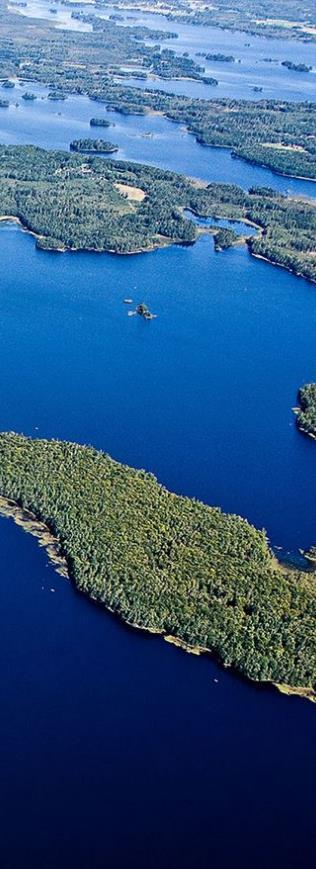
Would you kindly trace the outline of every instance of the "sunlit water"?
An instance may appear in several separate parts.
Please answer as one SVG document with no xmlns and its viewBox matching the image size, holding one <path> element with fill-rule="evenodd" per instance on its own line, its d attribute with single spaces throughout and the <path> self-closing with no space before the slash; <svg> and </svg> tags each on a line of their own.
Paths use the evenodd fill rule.
<svg viewBox="0 0 316 869">
<path fill-rule="evenodd" d="M 104 869 L 180 867 L 210 869 L 295 867 L 312 863 L 314 829 L 315 709 L 305 701 L 290 700 L 242 682 L 207 659 L 196 659 L 165 645 L 162 640 L 129 631 L 73 591 L 69 583 L 57 576 L 33 540 L 7 520 L 0 520 L 0 546 L 3 567 L 0 588 L 2 865 L 7 869 L 30 865 L 34 869 Z M 86 254 L 49 254 L 36 251 L 34 239 L 7 223 L 0 230 L 0 371 L 1 429 L 17 430 L 33 436 L 66 438 L 97 445 L 121 461 L 153 471 L 169 488 L 239 513 L 266 530 L 272 543 L 286 555 L 315 542 L 316 445 L 297 432 L 292 411 L 299 385 L 315 377 L 316 287 L 262 261 L 257 261 L 242 247 L 215 254 L 211 237 L 205 236 L 193 247 L 176 247 L 132 257 Z M 311 183 L 284 178 L 232 158 L 227 150 L 202 148 L 178 126 L 159 117 L 125 118 L 113 113 L 106 116 L 116 125 L 103 133 L 121 146 L 119 156 L 146 161 L 210 180 L 234 181 L 245 187 L 259 183 L 307 194 L 315 189 Z M 63 104 L 40 99 L 48 92 L 30 85 L 40 97 L 34 104 L 22 103 L 23 85 L 13 92 L 20 106 L 0 111 L 0 140 L 63 148 L 76 136 L 88 134 L 90 117 L 104 110 L 85 98 L 70 98 Z M 159 316 L 151 323 L 127 316 L 126 296 L 145 302 Z"/>
<path fill-rule="evenodd" d="M 70 96 L 64 101 L 52 101 L 47 99 L 48 89 L 31 82 L 17 82 L 12 92 L 0 87 L 0 95 L 10 100 L 9 108 L 0 109 L 0 141 L 9 144 L 34 144 L 47 148 L 68 149 L 71 141 L 76 138 L 94 136 L 94 131 L 89 124 L 91 117 L 103 117 L 110 121 L 110 127 L 98 132 L 107 140 L 119 145 L 119 151 L 113 156 L 119 159 L 127 159 L 159 166 L 205 180 L 232 183 L 248 189 L 253 185 L 269 186 L 283 193 L 290 193 L 312 197 L 316 197 L 316 182 L 279 175 L 269 170 L 232 157 L 229 149 L 205 147 L 197 143 L 193 134 L 188 133 L 184 127 L 158 115 L 134 116 L 125 116 L 115 112 L 107 112 L 105 105 L 81 96 Z M 23 101 L 22 96 L 26 90 L 31 91 L 39 97 L 34 101 Z"/>
<path fill-rule="evenodd" d="M 159 14 L 140 13 L 131 9 L 131 12 L 121 13 L 123 20 L 116 22 L 118 26 L 132 27 L 138 25 L 158 30 L 177 34 L 177 38 L 161 42 L 161 46 L 171 48 L 179 54 L 187 52 L 197 63 L 205 68 L 205 74 L 218 80 L 218 87 L 206 86 L 199 82 L 171 81 L 164 82 L 156 78 L 152 85 L 163 90 L 181 93 L 200 98 L 225 97 L 255 99 L 316 100 L 316 60 L 315 43 L 283 39 L 269 39 L 252 35 L 238 31 L 234 32 L 216 27 L 205 27 L 172 21 Z M 49 0 L 29 0 L 27 7 L 19 10 L 25 16 L 43 18 L 52 21 L 58 28 L 90 30 L 92 26 L 84 23 L 73 17 L 71 8 Z M 102 19 L 118 13 L 117 8 L 106 5 L 103 9 L 95 8 L 93 4 L 86 5 L 82 4 L 74 10 L 77 14 L 78 10 L 87 15 L 96 13 Z M 206 61 L 205 58 L 196 56 L 199 52 L 211 53 L 218 52 L 234 56 L 235 63 Z M 289 60 L 295 63 L 303 63 L 312 67 L 312 71 L 307 73 L 292 71 L 281 65 L 282 60 Z M 262 93 L 255 92 L 254 87 L 263 87 Z M 52 15 L 50 8 L 56 8 L 56 14 Z"/>
</svg>

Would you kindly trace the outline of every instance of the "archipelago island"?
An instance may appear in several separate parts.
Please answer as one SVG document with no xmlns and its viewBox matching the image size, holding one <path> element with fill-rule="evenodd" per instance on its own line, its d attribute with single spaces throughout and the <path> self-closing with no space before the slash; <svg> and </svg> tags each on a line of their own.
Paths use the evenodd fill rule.
<svg viewBox="0 0 316 869">
<path fill-rule="evenodd" d="M 98 156 L 45 150 L 32 146 L 0 146 L 0 219 L 13 218 L 37 237 L 37 245 L 44 250 L 80 250 L 105 251 L 122 254 L 148 251 L 170 244 L 192 244 L 201 233 L 213 232 L 217 248 L 228 247 L 237 239 L 231 230 L 219 231 L 217 226 L 199 227 L 184 215 L 189 211 L 198 216 L 242 221 L 257 226 L 257 234 L 245 239 L 250 253 L 286 268 L 312 281 L 316 281 L 316 254 L 315 250 L 316 208 L 311 200 L 284 196 L 268 188 L 252 187 L 248 193 L 235 185 L 197 182 L 177 173 L 126 161 L 105 160 Z"/>
<path fill-rule="evenodd" d="M 277 561 L 270 549 L 265 532 L 256 529 L 239 516 L 222 513 L 220 509 L 171 493 L 159 484 L 153 475 L 118 463 L 101 451 L 73 443 L 50 440 L 35 440 L 13 433 L 1 433 L 0 438 L 0 495 L 6 499 L 4 513 L 14 517 L 17 505 L 32 524 L 34 517 L 45 525 L 53 536 L 58 559 L 64 559 L 70 576 L 76 588 L 119 616 L 127 624 L 159 634 L 194 653 L 210 652 L 225 666 L 252 680 L 276 684 L 281 690 L 316 700 L 316 656 L 314 629 L 316 614 L 315 574 L 286 568 Z"/>
</svg>

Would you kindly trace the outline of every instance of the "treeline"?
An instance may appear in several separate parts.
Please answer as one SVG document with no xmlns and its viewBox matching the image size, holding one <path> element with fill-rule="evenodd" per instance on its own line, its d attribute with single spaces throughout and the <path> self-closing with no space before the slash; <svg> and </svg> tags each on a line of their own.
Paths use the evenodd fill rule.
<svg viewBox="0 0 316 869">
<path fill-rule="evenodd" d="M 316 439 L 316 383 L 309 383 L 300 388 L 298 393 L 298 397 L 300 408 L 296 413 L 296 419 L 298 428 L 306 434 Z"/>
<path fill-rule="evenodd" d="M 118 146 L 112 143 L 100 138 L 97 139 L 85 138 L 73 140 L 70 144 L 70 150 L 77 152 L 106 154 L 111 153 L 118 151 Z"/>
<path fill-rule="evenodd" d="M 231 247 L 236 244 L 240 243 L 240 237 L 234 230 L 226 228 L 220 228 L 214 232 L 214 242 L 215 250 L 219 251 L 227 249 Z"/>
<path fill-rule="evenodd" d="M 171 22 L 179 20 L 183 23 L 202 25 L 217 26 L 234 31 L 241 30 L 251 35 L 257 35 L 274 38 L 293 39 L 298 39 L 305 42 L 315 41 L 316 22 L 315 5 L 313 0 L 288 0 L 282 0 L 281 4 L 276 5 L 275 0 L 252 0 L 251 5 L 248 0 L 239 0 L 238 4 L 224 0 L 217 0 L 216 4 L 193 4 L 188 0 L 165 0 L 163 6 L 167 11 L 166 16 Z M 121 10 L 130 10 L 130 0 L 118 0 L 117 7 Z M 148 8 L 148 3 L 138 2 L 138 8 Z"/>
<path fill-rule="evenodd" d="M 7 10 L 2 0 L 0 6 L 0 68 L 9 66 L 10 70 L 16 73 L 18 68 L 23 69 L 27 66 L 28 79 L 33 78 L 32 70 L 38 73 L 40 68 L 52 87 L 64 90 L 68 74 L 73 81 L 84 79 L 87 73 L 98 80 L 99 76 L 110 76 L 119 72 L 121 67 L 129 64 L 132 71 L 141 68 L 166 78 L 179 78 L 188 77 L 204 81 L 204 69 L 193 60 L 168 49 L 161 49 L 160 43 L 176 38 L 177 34 L 138 26 L 120 27 L 112 20 L 106 20 L 79 12 L 74 15 L 92 26 L 90 32 L 59 30 L 51 26 L 50 22 L 31 23 Z M 10 31 L 10 42 L 7 38 L 8 27 Z M 217 83 L 214 79 L 208 79 L 209 83 Z"/>
<path fill-rule="evenodd" d="M 265 533 L 257 530 L 240 517 L 227 514 L 196 501 L 171 494 L 157 483 L 153 475 L 114 462 L 110 457 L 92 448 L 62 442 L 33 440 L 11 433 L 0 435 L 0 492 L 45 523 L 56 537 L 62 554 L 66 558 L 70 575 L 78 589 L 111 609 L 128 623 L 175 637 L 189 645 L 211 650 L 225 666 L 231 666 L 250 679 L 313 689 L 316 683 L 316 590 L 314 576 L 281 569 L 270 552 Z"/>
<path fill-rule="evenodd" d="M 291 269 L 297 274 L 316 281 L 316 208 L 311 202 L 282 196 L 269 188 L 251 188 L 248 194 L 237 186 L 213 183 L 201 188 L 183 176 L 160 169 L 124 161 L 105 160 L 91 155 L 81 156 L 64 152 L 45 151 L 32 146 L 4 146 L 0 147 L 0 214 L 17 216 L 23 225 L 40 237 L 39 243 L 41 247 L 57 249 L 61 248 L 103 250 L 124 253 L 150 249 L 170 243 L 192 243 L 197 237 L 197 226 L 184 214 L 188 210 L 201 217 L 251 221 L 259 227 L 258 234 L 247 239 L 250 252 Z M 127 200 L 120 190 L 120 184 L 141 189 L 145 195 L 142 201 Z M 222 247 L 235 242 L 235 236 L 231 229 L 220 231 L 215 222 L 211 229 L 216 231 Z"/>
</svg>

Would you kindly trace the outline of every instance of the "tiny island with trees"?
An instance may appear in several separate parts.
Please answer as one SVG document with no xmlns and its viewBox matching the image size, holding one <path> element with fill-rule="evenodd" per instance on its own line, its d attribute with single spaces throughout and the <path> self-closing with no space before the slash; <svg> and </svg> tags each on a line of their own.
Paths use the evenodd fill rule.
<svg viewBox="0 0 316 869">
<path fill-rule="evenodd" d="M 119 150 L 117 145 L 105 140 L 100 138 L 96 139 L 86 138 L 74 140 L 70 143 L 70 150 L 77 152 L 85 153 L 89 153 L 110 154 L 115 152 Z"/>
</svg>

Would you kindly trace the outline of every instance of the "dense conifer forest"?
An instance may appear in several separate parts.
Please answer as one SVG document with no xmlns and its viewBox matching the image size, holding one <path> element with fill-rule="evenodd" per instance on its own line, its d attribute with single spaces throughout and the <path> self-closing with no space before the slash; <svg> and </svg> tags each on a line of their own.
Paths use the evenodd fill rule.
<svg viewBox="0 0 316 869">
<path fill-rule="evenodd" d="M 296 413 L 297 424 L 300 430 L 306 434 L 316 439 L 316 383 L 309 383 L 300 388 L 298 395 L 299 403 L 299 409 Z"/>
<path fill-rule="evenodd" d="M 264 257 L 314 281 L 316 280 L 316 253 L 315 248 L 316 208 L 310 201 L 282 196 L 268 188 L 253 188 L 247 193 L 237 186 L 212 183 L 203 187 L 183 176 L 156 168 L 134 163 L 103 159 L 99 157 L 44 150 L 31 146 L 0 146 L 0 215 L 19 218 L 23 226 L 38 235 L 38 244 L 44 249 L 87 249 L 120 253 L 128 253 L 146 250 L 172 243 L 193 243 L 199 234 L 210 230 L 198 227 L 184 216 L 186 208 L 202 217 L 224 218 L 250 221 L 258 226 L 257 235 L 247 239 L 249 251 L 255 255 Z M 230 231 L 220 233 L 223 248 L 236 239 Z"/>
<path fill-rule="evenodd" d="M 257 530 L 240 517 L 222 513 L 219 509 L 172 494 L 158 484 L 153 475 L 124 466 L 92 448 L 64 442 L 33 440 L 12 433 L 0 435 L 0 493 L 33 513 L 48 526 L 57 539 L 60 552 L 66 558 L 70 574 L 77 588 L 111 609 L 127 622 L 173 637 L 193 646 L 211 650 L 225 666 L 231 666 L 250 679 L 287 684 L 294 687 L 312 689 L 316 683 L 316 650 L 315 645 L 316 591 L 314 574 L 282 570 L 270 552 L 265 533 Z"/>
</svg>

